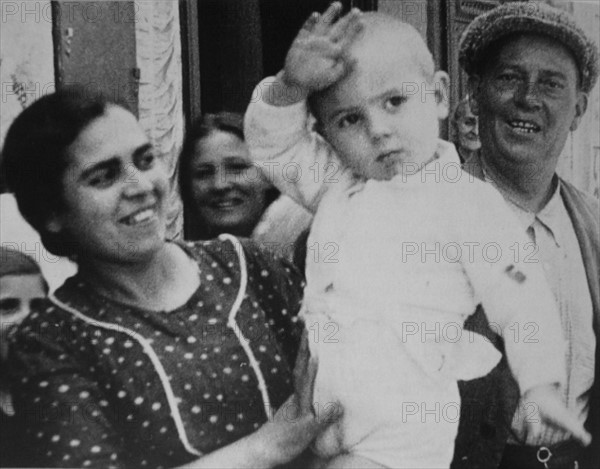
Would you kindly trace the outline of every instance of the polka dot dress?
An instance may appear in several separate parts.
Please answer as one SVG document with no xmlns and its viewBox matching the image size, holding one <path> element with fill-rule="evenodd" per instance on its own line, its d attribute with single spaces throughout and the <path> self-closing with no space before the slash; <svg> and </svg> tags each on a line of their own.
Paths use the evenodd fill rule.
<svg viewBox="0 0 600 469">
<path fill-rule="evenodd" d="M 229 241 L 212 241 L 181 246 L 198 262 L 201 283 L 198 289 L 184 305 L 173 311 L 153 312 L 120 304 L 99 295 L 79 275 L 70 279 L 56 294 L 59 305 L 48 302 L 43 310 L 32 313 L 20 329 L 11 346 L 15 357 L 15 389 L 17 417 L 24 421 L 33 465 L 73 467 L 169 467 L 186 463 L 251 433 L 267 420 L 264 392 L 259 389 L 260 376 L 264 379 L 270 407 L 278 408 L 292 392 L 292 368 L 301 332 L 296 320 L 302 289 L 301 279 L 293 267 L 265 255 L 249 242 L 243 242 L 248 274 L 248 284 L 232 328 L 226 323 L 240 288 L 240 264 L 238 256 Z M 249 348 L 245 350 L 240 342 L 240 334 L 248 340 Z M 255 357 L 258 369 L 252 363 L 249 354 Z"/>
</svg>

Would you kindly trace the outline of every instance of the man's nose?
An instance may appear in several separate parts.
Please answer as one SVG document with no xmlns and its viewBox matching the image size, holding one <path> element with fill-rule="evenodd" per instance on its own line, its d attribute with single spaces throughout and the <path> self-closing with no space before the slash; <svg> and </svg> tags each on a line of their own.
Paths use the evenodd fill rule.
<svg viewBox="0 0 600 469">
<path fill-rule="evenodd" d="M 515 99 L 518 104 L 526 108 L 539 108 L 541 104 L 540 100 L 538 84 L 533 80 L 531 81 L 527 81 L 521 84 L 518 88 L 515 95 Z"/>
</svg>

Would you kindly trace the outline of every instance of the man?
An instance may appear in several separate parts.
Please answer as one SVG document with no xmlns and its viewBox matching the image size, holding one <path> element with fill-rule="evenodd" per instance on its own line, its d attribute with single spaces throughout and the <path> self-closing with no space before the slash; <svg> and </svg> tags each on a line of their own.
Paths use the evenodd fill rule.
<svg viewBox="0 0 600 469">
<path fill-rule="evenodd" d="M 600 402 L 598 337 L 600 320 L 600 227 L 598 202 L 555 175 L 556 166 L 569 132 L 576 129 L 587 107 L 587 96 L 596 83 L 598 75 L 598 48 L 565 12 L 542 4 L 529 2 L 504 4 L 475 19 L 463 34 L 460 46 L 460 63 L 469 76 L 472 109 L 479 119 L 479 129 L 482 146 L 480 153 L 465 164 L 466 171 L 496 186 L 515 213 L 532 242 L 530 249 L 532 261 L 542 262 L 558 303 L 568 351 L 566 356 L 568 379 L 562 398 L 570 410 L 584 424 L 594 440 L 586 449 L 573 442 L 570 435 L 544 425 L 540 438 L 534 438 L 525 431 L 525 418 L 536 418 L 535 404 L 519 403 L 515 406 L 518 391 L 503 361 L 487 378 L 461 383 L 463 405 L 453 467 L 496 467 L 500 461 L 500 468 L 600 468 Z M 484 331 L 501 346 L 501 342 L 490 331 L 480 310 L 470 323 L 475 330 Z M 525 325 L 516 325 L 520 330 L 520 338 L 504 338 L 504 340 L 524 340 L 527 332 L 535 334 L 534 329 L 524 330 Z"/>
</svg>

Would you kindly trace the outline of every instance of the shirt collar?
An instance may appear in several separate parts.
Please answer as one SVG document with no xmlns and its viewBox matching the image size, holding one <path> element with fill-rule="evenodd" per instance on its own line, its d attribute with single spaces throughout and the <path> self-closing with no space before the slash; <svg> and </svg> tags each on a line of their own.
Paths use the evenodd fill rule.
<svg viewBox="0 0 600 469">
<path fill-rule="evenodd" d="M 491 183 L 502 195 L 510 207 L 517 217 L 524 231 L 533 226 L 536 220 L 548 230 L 554 241 L 559 247 L 561 243 L 560 232 L 561 220 L 565 214 L 565 208 L 560 194 L 561 184 L 560 178 L 555 176 L 556 185 L 551 197 L 543 208 L 537 213 L 532 212 L 524 208 L 509 196 L 510 195 L 497 186 L 489 175 L 483 164 L 482 167 L 483 175 L 485 181 Z"/>
</svg>

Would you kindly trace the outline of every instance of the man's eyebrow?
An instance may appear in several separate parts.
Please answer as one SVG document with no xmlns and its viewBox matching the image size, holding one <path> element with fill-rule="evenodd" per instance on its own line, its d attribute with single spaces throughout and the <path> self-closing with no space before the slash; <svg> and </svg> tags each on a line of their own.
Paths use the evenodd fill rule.
<svg viewBox="0 0 600 469">
<path fill-rule="evenodd" d="M 559 78 L 563 80 L 568 80 L 568 78 L 563 72 L 555 70 L 542 70 L 542 75 L 545 76 L 554 77 Z"/>
</svg>

